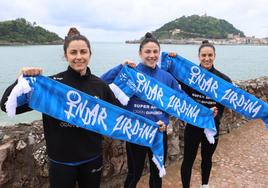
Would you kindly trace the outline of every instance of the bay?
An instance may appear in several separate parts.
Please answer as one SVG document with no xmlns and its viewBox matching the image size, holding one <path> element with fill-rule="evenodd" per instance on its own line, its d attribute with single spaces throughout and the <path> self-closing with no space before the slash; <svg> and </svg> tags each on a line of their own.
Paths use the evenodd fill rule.
<svg viewBox="0 0 268 188">
<path fill-rule="evenodd" d="M 0 97 L 7 87 L 16 80 L 18 74 L 22 67 L 29 66 L 41 67 L 44 71 L 44 75 L 48 76 L 65 70 L 68 65 L 64 58 L 63 49 L 62 45 L 49 45 L 45 46 L 1 46 L 0 49 Z M 226 74 L 233 80 L 245 80 L 268 75 L 268 46 L 249 46 L 235 45 L 233 46 L 221 45 L 216 47 L 216 58 L 215 67 Z M 89 67 L 91 68 L 92 73 L 98 76 L 102 75 L 106 71 L 122 62 L 126 59 L 130 59 L 139 62 L 139 44 L 112 43 L 112 42 L 95 42 L 91 43 L 92 51 L 92 56 Z M 161 50 L 164 51 L 175 52 L 188 59 L 198 64 L 198 45 L 171 45 L 161 44 Z M 41 119 L 41 114 L 37 112 L 29 112 L 19 115 L 14 118 L 9 118 L 2 110 L 0 113 L 0 125 L 11 125 L 17 123 L 26 123 L 37 119 Z"/>
</svg>

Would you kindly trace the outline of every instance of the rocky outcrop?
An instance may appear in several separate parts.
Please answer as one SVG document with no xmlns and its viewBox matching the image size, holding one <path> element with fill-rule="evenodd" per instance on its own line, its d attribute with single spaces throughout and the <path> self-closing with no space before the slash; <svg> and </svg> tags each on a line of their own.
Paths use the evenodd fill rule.
<svg viewBox="0 0 268 188">
<path fill-rule="evenodd" d="M 247 92 L 252 94 L 258 98 L 266 102 L 267 104 L 268 100 L 268 77 L 260 77 L 260 78 L 243 81 L 244 80 L 235 81 L 234 84 L 236 85 Z M 224 115 L 222 119 L 221 128 L 221 134 L 227 133 L 231 131 L 232 129 L 237 128 L 242 125 L 246 122 L 248 121 L 245 117 L 229 109 L 226 109 Z"/>
<path fill-rule="evenodd" d="M 19 124 L 14 126 L 4 127 L 0 127 L 0 187 L 13 188 L 19 188 L 23 187 L 32 188 L 48 188 L 48 162 L 47 158 L 42 125 L 42 121 L 35 121 L 30 124 Z M 102 177 L 102 187 L 122 187 L 123 182 L 127 171 L 125 144 L 123 141 L 116 140 L 112 140 L 108 138 L 104 138 L 103 146 L 104 162 Z M 184 123 L 177 119 L 171 118 L 170 124 L 168 127 L 168 160 L 166 165 L 170 164 L 174 161 L 179 160 L 182 156 Z M 259 98 L 267 102 L 268 96 L 268 77 L 264 77 L 246 81 L 237 81 L 235 84 Z M 222 120 L 221 133 L 222 134 L 228 133 L 234 129 L 244 124 L 247 120 L 246 118 L 230 110 L 227 109 Z M 148 172 L 148 166 L 145 166 L 144 173 Z"/>
</svg>

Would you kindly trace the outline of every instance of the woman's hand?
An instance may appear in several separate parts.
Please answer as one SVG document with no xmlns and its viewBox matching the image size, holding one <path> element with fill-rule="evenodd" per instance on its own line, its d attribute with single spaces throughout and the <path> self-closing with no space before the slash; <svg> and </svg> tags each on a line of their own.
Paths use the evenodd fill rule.
<svg viewBox="0 0 268 188">
<path fill-rule="evenodd" d="M 178 53 L 173 52 L 169 52 L 168 55 L 170 57 L 175 58 L 177 54 Z"/>
<path fill-rule="evenodd" d="M 135 68 L 136 66 L 135 62 L 131 60 L 124 60 L 124 63 L 123 61 L 122 65 L 126 65 L 126 64 L 132 68 Z"/>
<path fill-rule="evenodd" d="M 218 108 L 216 107 L 211 107 L 213 108 L 209 108 L 213 111 L 213 116 L 216 117 L 218 113 Z"/>
<path fill-rule="evenodd" d="M 164 132 L 166 130 L 166 126 L 165 123 L 160 120 L 157 122 L 156 122 L 158 126 L 159 124 L 159 131 Z"/>
<path fill-rule="evenodd" d="M 20 76 L 22 74 L 26 76 L 36 76 L 42 74 L 42 69 L 37 67 L 23 67 L 20 72 L 19 75 Z"/>
</svg>

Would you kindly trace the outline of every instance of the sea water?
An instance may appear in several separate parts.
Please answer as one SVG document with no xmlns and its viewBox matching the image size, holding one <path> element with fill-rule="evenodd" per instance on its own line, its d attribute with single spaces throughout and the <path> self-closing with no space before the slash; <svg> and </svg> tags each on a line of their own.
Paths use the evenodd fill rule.
<svg viewBox="0 0 268 188">
<path fill-rule="evenodd" d="M 66 70 L 68 64 L 64 58 L 63 49 L 62 45 L 48 45 L 41 46 L 0 46 L 0 96 L 2 96 L 6 88 L 16 80 L 18 74 L 22 67 L 30 66 L 41 67 L 45 76 L 52 75 Z M 224 45 L 216 46 L 216 56 L 215 67 L 222 72 L 229 76 L 233 80 L 245 80 L 268 75 L 268 46 L 252 46 L 234 45 L 232 46 Z M 99 76 L 111 68 L 121 63 L 127 58 L 136 62 L 140 62 L 139 53 L 139 44 L 132 44 L 105 42 L 101 42 L 95 43 L 91 43 L 92 51 L 92 55 L 89 66 L 93 74 Z M 175 52 L 188 59 L 198 64 L 198 45 L 167 45 L 161 44 L 161 51 Z M 0 125 L 12 125 L 16 123 L 27 123 L 37 119 L 41 119 L 41 114 L 37 112 L 29 112 L 18 115 L 13 118 L 9 118 L 4 112 L 0 111 Z"/>
</svg>

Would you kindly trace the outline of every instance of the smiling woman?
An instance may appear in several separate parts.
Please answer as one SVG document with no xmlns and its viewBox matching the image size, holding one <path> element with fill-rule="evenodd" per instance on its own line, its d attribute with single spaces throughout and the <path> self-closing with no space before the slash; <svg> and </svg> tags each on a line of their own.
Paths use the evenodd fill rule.
<svg viewBox="0 0 268 188">
<path fill-rule="evenodd" d="M 212 67 L 214 63 L 216 56 L 216 51 L 214 46 L 210 44 L 207 40 L 205 40 L 201 43 L 203 44 L 199 47 L 199 60 L 202 67 L 208 70 L 210 70 Z"/>
<path fill-rule="evenodd" d="M 176 81 L 170 74 L 163 70 L 158 67 L 157 63 L 159 59 L 160 51 L 160 47 L 159 43 L 156 38 L 155 39 L 151 33 L 146 33 L 145 38 L 141 41 L 139 49 L 139 55 L 142 62 L 136 66 L 134 62 L 129 60 L 125 61 L 120 65 L 110 70 L 101 77 L 108 83 L 112 83 L 116 76 L 119 75 L 123 65 L 126 66 L 137 67 L 136 70 L 148 75 L 173 89 L 178 90 L 179 87 Z M 159 171 L 155 164 L 151 159 L 152 153 L 148 147 L 141 146 L 127 142 L 126 145 L 128 165 L 128 172 L 127 177 L 124 184 L 124 187 L 132 188 L 136 187 L 139 180 L 142 174 L 146 155 L 148 154 L 149 158 L 150 168 L 150 180 L 149 187 L 162 187 L 162 180 L 159 175 Z M 157 108 L 153 105 L 149 104 L 147 100 L 138 98 L 137 96 L 130 97 L 130 99 L 125 109 L 145 117 L 155 122 L 159 125 L 159 131 L 163 131 L 163 140 L 160 141 L 163 143 L 164 151 L 164 163 L 166 158 L 167 152 L 167 141 L 166 126 L 169 122 L 169 115 L 165 112 Z M 140 92 L 146 93 L 147 98 L 153 99 L 157 99 L 161 104 L 161 98 L 163 95 L 163 91 L 157 87 L 149 88 L 149 82 L 145 80 L 145 77 L 140 76 L 138 79 L 139 84 L 138 88 Z"/>
<path fill-rule="evenodd" d="M 155 68 L 159 58 L 160 52 L 160 46 L 157 40 L 155 39 L 154 38 L 151 33 L 146 33 L 145 38 L 141 43 L 140 46 L 139 53 L 140 57 L 144 64 L 148 67 Z"/>
<path fill-rule="evenodd" d="M 182 88 L 191 98 L 209 108 L 214 110 L 214 119 L 217 131 L 217 134 L 214 136 L 215 140 L 215 144 L 210 144 L 205 137 L 204 130 L 203 128 L 195 127 L 188 124 L 187 125 L 184 132 L 184 153 L 183 161 L 181 167 L 181 177 L 183 188 L 189 188 L 190 184 L 192 168 L 196 157 L 199 145 L 201 144 L 201 150 L 202 160 L 201 164 L 202 188 L 208 188 L 208 185 L 210 174 L 212 167 L 212 157 L 216 149 L 219 137 L 219 133 L 220 121 L 223 115 L 224 107 L 220 104 L 186 85 L 181 83 Z M 199 62 L 201 67 L 214 74 L 220 77 L 228 82 L 232 82 L 230 78 L 217 70 L 214 66 L 215 59 L 216 55 L 214 46 L 205 39 L 199 48 L 198 52 Z M 194 66 L 191 70 L 191 77 L 190 82 L 197 85 L 201 89 L 199 90 L 210 92 L 217 97 L 217 93 L 218 85 L 217 81 L 213 80 L 212 78 L 207 80 L 203 79 L 205 75 L 200 75 L 200 70 L 198 66 Z"/>
<path fill-rule="evenodd" d="M 91 55 L 91 49 L 90 44 L 87 38 L 82 35 L 80 35 L 79 31 L 75 28 L 71 28 L 69 32 L 68 31 L 68 35 L 65 39 L 64 48 L 64 55 L 71 68 L 80 73 L 81 76 L 86 74 L 87 66 L 89 63 Z"/>
<path fill-rule="evenodd" d="M 62 187 L 75 188 L 78 181 L 79 187 L 99 187 L 100 183 L 102 164 L 102 136 L 93 132 L 78 128 L 76 125 L 70 125 L 65 122 L 55 118 L 46 114 L 43 114 L 43 120 L 44 132 L 46 143 L 47 152 L 50 164 L 49 167 L 49 175 L 50 187 Z M 117 104 L 115 97 L 108 85 L 104 83 L 101 79 L 92 74 L 90 69 L 88 66 L 91 55 L 91 49 L 90 44 L 87 38 L 79 33 L 78 29 L 71 28 L 65 38 L 64 47 L 63 45 L 65 59 L 67 60 L 69 66 L 66 70 L 50 77 L 59 82 L 72 87 L 89 95 L 94 96 L 113 104 Z M 34 76 L 42 73 L 42 69 L 34 67 L 26 67 L 21 70 L 21 74 L 28 76 Z M 1 109 L 6 112 L 6 102 L 11 92 L 17 83 L 17 81 L 7 88 L 1 100 Z M 100 113 L 93 113 L 93 118 L 92 121 L 98 117 L 99 122 L 102 123 L 102 118 L 104 119 L 106 115 L 105 111 L 99 110 L 98 106 L 91 111 Z M 33 110 L 26 104 L 25 104 L 16 108 L 16 113 L 18 114 Z M 73 101 L 69 101 L 70 108 L 74 108 Z M 92 109 L 86 109 L 86 119 L 90 113 L 88 111 Z M 49 104 L 51 97 L 46 104 L 56 106 L 55 101 L 53 104 Z M 78 111 L 81 115 L 83 111 Z M 86 120 L 90 121 L 91 117 Z M 67 115 L 71 113 L 67 111 Z"/>
</svg>

